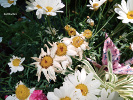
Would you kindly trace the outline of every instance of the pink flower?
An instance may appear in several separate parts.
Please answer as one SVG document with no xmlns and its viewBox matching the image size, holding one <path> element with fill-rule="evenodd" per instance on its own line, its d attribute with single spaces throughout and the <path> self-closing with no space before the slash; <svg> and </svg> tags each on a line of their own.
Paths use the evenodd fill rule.
<svg viewBox="0 0 133 100">
<path fill-rule="evenodd" d="M 46 96 L 43 92 L 42 90 L 34 90 L 34 91 L 31 95 L 29 99 L 30 100 L 48 100 Z"/>
<path fill-rule="evenodd" d="M 9 95 L 5 95 L 5 100 L 8 96 Z"/>
<path fill-rule="evenodd" d="M 99 64 L 89 58 L 86 59 L 94 64 L 93 65 L 99 68 L 101 68 L 103 64 L 104 65 L 108 65 L 107 58 L 107 50 L 110 49 L 112 55 L 112 59 L 113 71 L 114 74 L 133 74 L 133 68 L 129 67 L 133 64 L 133 57 L 130 59 L 121 64 L 119 63 L 120 59 L 120 53 L 119 49 L 115 46 L 111 39 L 109 38 L 107 34 L 105 34 L 106 36 L 104 37 L 108 38 L 104 41 L 103 53 L 102 60 L 102 65 Z"/>
</svg>

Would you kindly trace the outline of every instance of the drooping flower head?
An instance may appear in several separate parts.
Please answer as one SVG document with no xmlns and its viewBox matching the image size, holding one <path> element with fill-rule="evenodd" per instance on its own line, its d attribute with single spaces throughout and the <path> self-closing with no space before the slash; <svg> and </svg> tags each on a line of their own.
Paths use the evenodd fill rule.
<svg viewBox="0 0 133 100">
<path fill-rule="evenodd" d="M 11 70 L 10 74 L 15 73 L 18 71 L 23 71 L 24 69 L 25 68 L 21 65 L 25 59 L 26 58 L 17 57 L 16 55 L 16 58 L 13 54 L 13 58 L 10 59 L 11 63 L 10 61 L 8 64 Z"/>
<path fill-rule="evenodd" d="M 41 53 L 39 57 L 40 58 L 34 57 L 30 57 L 35 60 L 37 61 L 31 64 L 35 64 L 35 65 L 37 68 L 37 74 L 36 74 L 38 77 L 38 81 L 39 81 L 41 76 L 41 72 L 43 72 L 47 80 L 49 81 L 49 79 L 53 80 L 54 82 L 56 78 L 55 73 L 55 72 L 58 68 L 59 71 L 63 69 L 62 68 L 59 62 L 60 61 L 67 59 L 63 57 L 55 57 L 55 55 L 52 50 L 51 51 L 47 45 L 45 45 L 47 48 L 47 54 L 43 49 L 42 47 L 41 49 Z"/>
<path fill-rule="evenodd" d="M 18 0 L 0 0 L 1 7 L 2 6 L 5 8 L 10 7 L 12 5 L 16 5 L 16 1 Z"/>
<path fill-rule="evenodd" d="M 89 0 L 90 5 L 86 5 L 89 7 L 90 7 L 91 10 L 97 11 L 99 8 L 106 0 Z"/>
<path fill-rule="evenodd" d="M 119 16 L 117 18 L 121 20 L 122 20 L 123 23 L 129 23 L 129 22 L 133 23 L 133 0 L 127 0 L 127 2 L 124 0 L 122 0 L 121 2 L 121 6 L 120 4 L 118 4 L 118 8 L 116 8 L 114 9 L 117 14 L 119 14 Z"/>
</svg>

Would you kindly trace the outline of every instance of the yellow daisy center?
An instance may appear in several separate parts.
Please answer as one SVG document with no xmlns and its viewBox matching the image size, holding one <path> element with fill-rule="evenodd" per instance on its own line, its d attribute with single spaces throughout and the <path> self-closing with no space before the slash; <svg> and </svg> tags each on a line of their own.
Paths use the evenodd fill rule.
<svg viewBox="0 0 133 100">
<path fill-rule="evenodd" d="M 129 19 L 133 19 L 133 11 L 131 11 L 127 13 L 127 18 Z"/>
<path fill-rule="evenodd" d="M 35 6 L 39 9 L 41 9 L 43 8 L 39 5 Z"/>
<path fill-rule="evenodd" d="M 84 31 L 83 36 L 84 36 L 88 39 L 92 37 L 92 31 L 91 31 L 88 29 Z"/>
<path fill-rule="evenodd" d="M 69 36 L 72 36 L 76 35 L 76 30 L 73 28 L 69 28 L 68 31 Z"/>
<path fill-rule="evenodd" d="M 8 0 L 9 5 L 10 4 L 14 3 L 14 1 Z"/>
<path fill-rule="evenodd" d="M 72 45 L 73 45 L 77 48 L 81 46 L 82 45 L 84 41 L 80 36 L 77 36 L 73 38 L 72 41 L 73 41 Z"/>
<path fill-rule="evenodd" d="M 47 11 L 45 12 L 51 12 L 53 8 L 49 6 L 46 7 Z"/>
<path fill-rule="evenodd" d="M 88 92 L 88 90 L 87 86 L 83 84 L 80 84 L 76 86 L 76 89 L 80 89 L 83 96 L 86 96 Z"/>
<path fill-rule="evenodd" d="M 20 62 L 21 62 L 20 59 L 14 59 L 12 62 L 13 66 L 19 66 Z"/>
<path fill-rule="evenodd" d="M 61 98 L 60 100 L 70 100 L 72 99 L 66 96 L 65 98 Z"/>
<path fill-rule="evenodd" d="M 53 64 L 53 60 L 50 56 L 47 56 L 43 57 L 43 58 L 40 63 L 41 66 L 46 69 L 52 65 Z"/>
<path fill-rule="evenodd" d="M 18 87 L 16 89 L 15 94 L 16 92 L 16 96 L 19 100 L 23 100 L 27 99 L 30 94 L 30 90 L 24 85 L 18 85 Z"/>
<path fill-rule="evenodd" d="M 70 27 L 70 25 L 67 25 L 64 27 L 66 31 L 68 31 Z"/>
<path fill-rule="evenodd" d="M 60 56 L 66 55 L 67 50 L 67 46 L 63 43 L 59 43 L 57 46 L 57 50 L 56 53 L 59 57 Z"/>
<path fill-rule="evenodd" d="M 98 10 L 99 6 L 98 8 L 99 4 L 98 3 L 94 3 L 93 5 L 94 11 Z"/>
</svg>

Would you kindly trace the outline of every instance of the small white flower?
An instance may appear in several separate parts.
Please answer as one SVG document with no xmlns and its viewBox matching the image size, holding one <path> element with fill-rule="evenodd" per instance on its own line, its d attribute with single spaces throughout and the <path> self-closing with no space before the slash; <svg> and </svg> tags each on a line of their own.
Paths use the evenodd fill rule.
<svg viewBox="0 0 133 100">
<path fill-rule="evenodd" d="M 65 6 L 62 2 L 61 4 L 61 0 L 36 0 L 39 4 L 44 10 L 44 14 L 54 16 L 56 16 L 56 12 L 64 12 L 62 11 L 58 11 Z"/>
<path fill-rule="evenodd" d="M 97 0 L 89 0 L 90 5 L 86 5 L 89 7 L 90 7 L 91 10 L 97 11 L 102 4 L 106 1 L 108 0 L 99 0 L 101 1 Z"/>
<path fill-rule="evenodd" d="M 49 81 L 49 79 L 53 80 L 54 82 L 56 80 L 55 71 L 62 71 L 62 68 L 59 62 L 62 61 L 63 61 L 67 58 L 65 57 L 55 57 L 55 54 L 53 53 L 54 51 L 49 49 L 47 45 L 45 45 L 47 48 L 47 53 L 42 49 L 44 48 L 41 48 L 41 52 L 39 58 L 35 57 L 30 57 L 35 60 L 37 61 L 31 64 L 35 64 L 35 65 L 37 68 L 37 74 L 36 74 L 38 77 L 38 81 L 39 81 L 41 76 L 41 72 L 43 72 L 47 80 Z"/>
<path fill-rule="evenodd" d="M 107 92 L 104 87 L 101 92 L 101 97 L 98 98 L 98 100 L 125 100 L 121 97 L 118 96 L 120 95 L 116 92 L 111 92 L 108 88 Z"/>
<path fill-rule="evenodd" d="M 48 100 L 80 100 L 76 98 L 78 98 L 78 95 L 74 95 L 74 88 L 76 88 L 72 85 L 65 84 L 61 87 L 60 88 L 60 89 L 55 88 L 54 91 L 55 92 L 48 92 L 47 96 Z"/>
<path fill-rule="evenodd" d="M 13 58 L 10 59 L 11 63 L 10 61 L 8 64 L 11 70 L 10 74 L 15 73 L 18 71 L 23 71 L 24 69 L 25 68 L 21 65 L 25 59 L 26 58 L 17 57 L 16 55 L 16 58 L 13 54 Z"/>
<path fill-rule="evenodd" d="M 91 24 L 90 25 L 90 26 L 94 26 L 94 20 L 89 18 L 87 21 L 87 23 Z"/>
<path fill-rule="evenodd" d="M 43 16 L 41 15 L 44 14 L 54 16 L 56 15 L 56 12 L 64 12 L 62 11 L 57 11 L 60 9 L 64 7 L 65 6 L 62 2 L 61 4 L 61 0 L 30 0 L 30 2 L 26 1 L 26 3 L 29 5 L 25 7 L 27 8 L 26 11 L 29 12 L 35 10 L 37 10 L 36 13 L 38 19 L 39 19 Z"/>
<path fill-rule="evenodd" d="M 32 94 L 35 89 L 36 88 L 31 88 L 31 89 L 26 87 L 21 81 L 19 82 L 18 82 L 16 87 L 15 94 L 13 94 L 7 97 L 5 100 L 29 100 L 30 95 Z"/>
<path fill-rule="evenodd" d="M 133 52 L 133 43 L 130 43 L 130 47 L 129 47 Z"/>
<path fill-rule="evenodd" d="M 47 27 L 47 30 L 45 30 L 46 33 L 56 35 L 58 30 L 57 30 L 54 28 L 49 29 L 51 28 L 49 27 Z"/>
<path fill-rule="evenodd" d="M 129 22 L 133 23 L 133 0 L 127 0 L 127 2 L 124 0 L 122 0 L 121 3 L 121 5 L 118 4 L 118 7 L 120 8 L 116 8 L 114 9 L 117 14 L 119 14 L 119 16 L 117 18 L 123 21 L 121 22 L 124 23 L 129 23 Z"/>
<path fill-rule="evenodd" d="M 10 7 L 12 5 L 16 5 L 16 1 L 18 0 L 0 0 L 1 7 L 2 6 L 5 8 Z"/>
<path fill-rule="evenodd" d="M 0 44 L 2 42 L 2 38 L 4 37 L 0 37 Z"/>
<path fill-rule="evenodd" d="M 93 78 L 93 73 L 89 73 L 87 76 L 87 74 L 84 68 L 83 70 L 82 68 L 81 72 L 77 71 L 76 70 L 75 75 L 71 74 L 70 74 L 66 77 L 65 78 L 65 82 L 63 83 L 66 83 L 70 85 L 72 85 L 70 84 L 74 85 L 75 89 L 75 94 L 77 94 L 79 96 L 80 100 L 96 100 L 98 99 L 97 96 L 98 95 L 100 94 L 100 89 L 97 88 L 99 88 L 101 84 L 100 81 Z"/>
</svg>

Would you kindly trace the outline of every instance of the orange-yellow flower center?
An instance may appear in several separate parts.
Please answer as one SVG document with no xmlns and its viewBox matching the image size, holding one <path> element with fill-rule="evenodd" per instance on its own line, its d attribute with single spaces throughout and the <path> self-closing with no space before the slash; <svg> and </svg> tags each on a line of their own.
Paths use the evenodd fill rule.
<svg viewBox="0 0 133 100">
<path fill-rule="evenodd" d="M 68 31 L 70 27 L 70 25 L 67 25 L 64 27 L 66 31 Z"/>
<path fill-rule="evenodd" d="M 84 41 L 80 36 L 77 36 L 73 38 L 72 41 L 73 41 L 72 45 L 73 45 L 77 48 L 81 46 L 82 45 Z"/>
<path fill-rule="evenodd" d="M 14 3 L 14 1 L 8 0 L 9 5 L 10 4 Z"/>
<path fill-rule="evenodd" d="M 40 63 L 41 66 L 46 69 L 52 65 L 53 64 L 53 60 L 50 56 L 46 56 L 44 57 L 43 57 Z"/>
<path fill-rule="evenodd" d="M 67 55 L 66 54 L 67 50 L 67 46 L 63 43 L 58 43 L 57 48 L 56 54 L 59 56 Z"/>
<path fill-rule="evenodd" d="M 133 11 L 131 11 L 127 13 L 127 18 L 129 19 L 133 19 Z"/>
<path fill-rule="evenodd" d="M 19 66 L 20 62 L 21 62 L 20 59 L 14 59 L 12 62 L 13 66 Z"/>
<path fill-rule="evenodd" d="M 16 89 L 15 94 L 16 92 L 16 96 L 19 100 L 23 100 L 27 99 L 30 94 L 30 90 L 24 85 L 18 85 L 18 87 Z"/>
<path fill-rule="evenodd" d="M 68 31 L 69 36 L 72 36 L 76 35 L 76 30 L 73 28 L 69 28 Z"/>
<path fill-rule="evenodd" d="M 99 7 L 98 8 L 99 4 L 98 3 L 94 3 L 93 6 L 94 10 L 97 11 Z"/>
<path fill-rule="evenodd" d="M 43 8 L 39 5 L 35 6 L 39 9 L 41 9 Z"/>
<path fill-rule="evenodd" d="M 87 86 L 83 84 L 80 84 L 78 85 L 74 88 L 79 89 L 80 89 L 83 96 L 86 96 L 88 92 L 88 90 Z"/>
<path fill-rule="evenodd" d="M 45 12 L 51 12 L 53 8 L 49 6 L 46 7 L 47 11 Z"/>
<path fill-rule="evenodd" d="M 92 31 L 91 31 L 88 29 L 83 32 L 83 36 L 84 36 L 88 39 L 92 37 Z"/>
<path fill-rule="evenodd" d="M 61 98 L 60 100 L 70 100 L 72 99 L 66 96 L 65 98 Z"/>
</svg>

